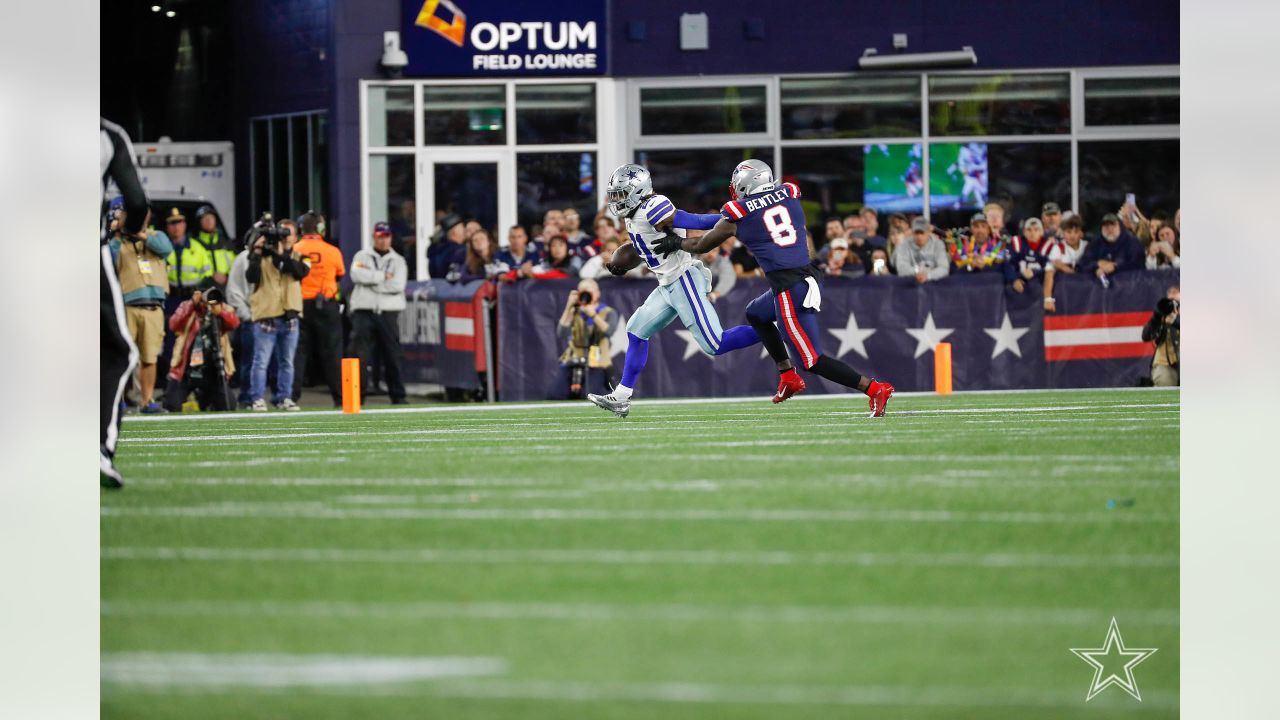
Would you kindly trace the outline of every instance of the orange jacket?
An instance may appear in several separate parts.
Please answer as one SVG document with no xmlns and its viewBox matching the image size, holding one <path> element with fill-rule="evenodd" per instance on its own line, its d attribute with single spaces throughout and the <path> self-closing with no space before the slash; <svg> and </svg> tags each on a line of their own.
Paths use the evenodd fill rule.
<svg viewBox="0 0 1280 720">
<path fill-rule="evenodd" d="M 310 267 L 310 273 L 300 281 L 303 300 L 311 300 L 322 294 L 326 299 L 333 299 L 338 292 L 337 278 L 342 277 L 346 274 L 344 260 L 341 252 L 338 248 L 324 240 L 321 235 L 305 235 L 294 245 L 294 249 Z"/>
</svg>

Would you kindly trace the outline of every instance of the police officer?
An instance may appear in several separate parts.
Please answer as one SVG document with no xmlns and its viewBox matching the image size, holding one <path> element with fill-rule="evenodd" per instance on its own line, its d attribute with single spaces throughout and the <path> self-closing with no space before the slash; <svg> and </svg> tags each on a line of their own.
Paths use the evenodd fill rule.
<svg viewBox="0 0 1280 720">
<path fill-rule="evenodd" d="M 107 243 L 107 227 L 105 216 L 108 183 L 113 180 L 122 192 L 125 214 L 122 231 L 125 237 L 145 239 L 143 232 L 148 210 L 148 200 L 134 167 L 134 151 L 127 135 L 122 128 L 102 118 L 100 124 L 100 165 L 102 182 L 104 219 L 100 229 L 100 286 L 101 290 L 100 337 L 101 346 L 100 379 L 100 485 L 110 488 L 123 488 L 123 478 L 113 465 L 119 431 L 121 401 L 131 374 L 138 363 L 138 350 L 127 333 L 122 294 Z"/>
<path fill-rule="evenodd" d="M 232 264 L 236 255 L 231 241 L 223 234 L 218 225 L 218 216 L 210 205 L 203 205 L 196 210 L 197 233 L 192 239 L 203 247 L 210 255 L 214 282 L 221 288 L 225 288 Z"/>
<path fill-rule="evenodd" d="M 310 210 L 296 219 L 302 238 L 294 247 L 311 270 L 301 282 L 304 313 L 302 317 L 292 395 L 295 402 L 299 400 L 306 377 L 309 360 L 313 357 L 319 362 L 335 407 L 342 406 L 341 381 L 341 360 L 343 353 L 343 325 L 338 299 L 337 279 L 346 275 L 343 254 L 324 238 L 324 216 Z"/>
</svg>

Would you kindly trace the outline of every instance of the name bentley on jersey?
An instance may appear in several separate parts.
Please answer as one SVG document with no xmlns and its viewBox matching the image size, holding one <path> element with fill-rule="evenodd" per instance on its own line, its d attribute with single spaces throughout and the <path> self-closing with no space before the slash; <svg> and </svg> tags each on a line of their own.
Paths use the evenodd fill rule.
<svg viewBox="0 0 1280 720">
<path fill-rule="evenodd" d="M 675 213 L 675 207 L 667 197 L 654 194 L 639 205 L 633 214 L 625 219 L 628 233 L 639 254 L 646 264 L 658 277 L 660 285 L 665 286 L 677 281 L 680 275 L 697 261 L 692 255 L 682 250 L 662 256 L 652 251 L 652 244 L 665 234 L 655 226 L 673 217 Z M 673 229 L 674 234 L 684 237 L 686 232 L 682 229 Z"/>
<path fill-rule="evenodd" d="M 788 188 L 784 187 L 777 190 L 771 191 L 764 195 L 754 198 L 745 199 L 742 204 L 745 205 L 746 212 L 750 213 L 777 203 L 786 198 L 790 197 L 790 192 Z"/>
</svg>

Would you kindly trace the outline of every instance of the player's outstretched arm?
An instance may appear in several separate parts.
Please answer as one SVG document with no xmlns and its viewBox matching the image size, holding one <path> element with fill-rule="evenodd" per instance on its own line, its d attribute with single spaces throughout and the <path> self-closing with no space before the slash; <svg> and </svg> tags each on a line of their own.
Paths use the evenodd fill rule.
<svg viewBox="0 0 1280 720">
<path fill-rule="evenodd" d="M 619 247 L 614 253 L 610 262 L 606 264 L 606 269 L 615 276 L 619 276 L 623 275 L 640 264 L 642 260 L 633 243 L 627 242 Z"/>
<path fill-rule="evenodd" d="M 728 220 L 721 218 L 710 231 L 697 238 L 684 238 L 680 248 L 694 255 L 701 255 L 719 246 L 736 234 L 736 225 Z"/>
</svg>

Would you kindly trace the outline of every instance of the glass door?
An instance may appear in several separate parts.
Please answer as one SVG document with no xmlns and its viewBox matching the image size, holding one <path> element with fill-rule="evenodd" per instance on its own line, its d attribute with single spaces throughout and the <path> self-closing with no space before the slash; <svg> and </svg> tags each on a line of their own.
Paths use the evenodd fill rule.
<svg viewBox="0 0 1280 720">
<path fill-rule="evenodd" d="M 437 236 L 436 231 L 445 220 L 454 215 L 463 221 L 474 219 L 490 232 L 495 244 L 505 237 L 507 228 L 515 223 L 514 174 L 509 153 L 475 148 L 461 149 L 426 149 L 419 151 L 417 166 L 417 205 L 424 211 L 417 214 L 417 280 L 430 277 L 427 259 L 427 249 L 432 242 L 448 242 L 442 233 Z"/>
</svg>

